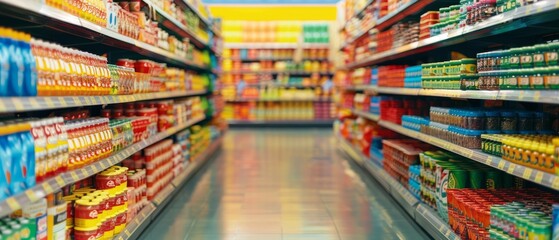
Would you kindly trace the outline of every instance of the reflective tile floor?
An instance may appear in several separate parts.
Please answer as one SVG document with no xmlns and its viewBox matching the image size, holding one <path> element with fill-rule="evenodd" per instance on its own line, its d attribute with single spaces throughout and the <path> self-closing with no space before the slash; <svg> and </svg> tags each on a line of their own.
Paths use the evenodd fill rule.
<svg viewBox="0 0 559 240">
<path fill-rule="evenodd" d="M 261 130 L 238 130 L 233 129 L 226 134 L 223 150 L 215 160 L 209 162 L 185 185 L 181 191 L 142 234 L 140 239 L 145 240 L 221 239 L 260 240 L 299 239 L 346 239 L 350 240 L 371 239 L 428 239 L 428 237 L 387 194 L 381 187 L 352 162 L 344 159 L 336 149 L 331 129 L 317 130 Z"/>
</svg>

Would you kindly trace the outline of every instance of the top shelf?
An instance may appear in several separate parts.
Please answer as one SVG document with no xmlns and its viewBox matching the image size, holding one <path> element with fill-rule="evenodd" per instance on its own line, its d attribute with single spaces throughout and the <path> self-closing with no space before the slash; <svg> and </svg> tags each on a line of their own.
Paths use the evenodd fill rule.
<svg viewBox="0 0 559 240">
<path fill-rule="evenodd" d="M 305 43 L 301 44 L 297 43 L 225 43 L 225 48 L 234 49 L 293 49 L 302 48 L 306 49 L 317 48 L 329 48 L 331 44 L 327 43 Z"/>
<path fill-rule="evenodd" d="M 203 16 L 199 10 L 194 6 L 186 0 L 177 0 L 174 2 L 179 2 L 177 3 L 182 4 L 192 10 L 201 20 L 208 28 L 210 30 L 216 35 L 221 36 L 221 33 L 214 28 L 210 20 Z"/>
<path fill-rule="evenodd" d="M 368 8 L 367 7 L 373 3 L 373 0 L 368 0 L 366 4 L 365 2 L 365 5 L 351 16 L 339 30 L 339 31 L 343 31 L 347 26 L 350 21 L 355 18 L 359 16 L 364 11 Z"/>
<path fill-rule="evenodd" d="M 183 58 L 171 52 L 126 36 L 103 27 L 58 9 L 40 3 L 32 4 L 24 1 L 6 0 L 0 0 L 3 10 L 2 15 L 7 15 L 26 20 L 39 24 L 43 24 L 56 31 L 60 31 L 82 37 L 93 42 L 115 47 L 135 52 L 141 55 L 169 63 L 189 69 L 197 70 L 210 71 L 208 67 Z"/>
<path fill-rule="evenodd" d="M 438 35 L 393 49 L 371 55 L 368 57 L 347 65 L 346 67 L 350 69 L 378 64 L 386 61 L 398 59 L 408 56 L 429 51 L 439 47 L 451 46 L 477 39 L 489 37 L 536 25 L 541 23 L 548 22 L 559 19 L 559 14 L 553 14 L 559 11 L 559 2 L 550 0 L 546 0 L 527 5 L 505 13 L 494 16 L 483 22 L 477 24 Z"/>
</svg>

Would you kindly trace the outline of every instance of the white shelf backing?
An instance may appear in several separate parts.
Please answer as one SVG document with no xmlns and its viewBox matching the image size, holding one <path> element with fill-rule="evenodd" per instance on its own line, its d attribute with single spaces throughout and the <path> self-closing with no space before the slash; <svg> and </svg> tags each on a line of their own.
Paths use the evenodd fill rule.
<svg viewBox="0 0 559 240">
<path fill-rule="evenodd" d="M 390 176 L 382 169 L 374 164 L 371 160 L 361 154 L 349 143 L 344 139 L 339 136 L 336 137 L 340 143 L 341 148 L 357 163 L 366 169 L 392 196 L 406 211 L 415 221 L 436 239 L 461 239 L 453 233 L 449 225 L 441 220 L 436 213 L 429 209 L 423 210 L 423 204 L 418 200 L 406 189 L 399 183 Z M 421 211 L 417 210 L 421 207 Z"/>
</svg>

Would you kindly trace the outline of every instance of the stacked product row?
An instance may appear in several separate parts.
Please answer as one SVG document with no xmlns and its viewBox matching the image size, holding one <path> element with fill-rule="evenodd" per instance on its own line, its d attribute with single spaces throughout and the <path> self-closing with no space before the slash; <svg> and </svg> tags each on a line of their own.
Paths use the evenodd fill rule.
<svg viewBox="0 0 559 240">
<path fill-rule="evenodd" d="M 111 106 L 107 109 L 103 109 L 100 117 L 92 117 L 90 111 L 85 110 L 64 112 L 62 116 L 42 119 L 33 118 L 4 121 L 2 127 L 4 131 L 0 137 L 0 141 L 5 141 L 0 149 L 4 154 L 6 160 L 1 165 L 0 187 L 3 189 L 1 199 L 18 194 L 36 184 L 57 176 L 65 172 L 83 167 L 114 154 L 132 144 L 151 137 L 158 133 L 177 125 L 184 124 L 189 120 L 203 118 L 205 114 L 203 107 L 203 100 L 199 96 L 185 100 L 178 101 L 142 102 Z"/>
<path fill-rule="evenodd" d="M 0 46 L 7 57 L 2 59 L 5 73 L 0 76 L 0 96 L 60 96 L 126 94 L 168 91 L 203 90 L 208 84 L 209 80 L 207 76 L 184 70 L 168 67 L 164 64 L 154 62 L 150 60 L 141 60 L 119 59 L 115 65 L 110 65 L 105 57 L 100 56 L 40 40 L 32 39 L 29 35 L 8 29 L 0 29 L 0 37 L 4 39 L 7 44 Z"/>
<path fill-rule="evenodd" d="M 269 121 L 286 120 L 328 120 L 333 118 L 333 104 L 330 102 L 315 102 L 300 101 L 296 102 L 258 102 L 238 103 L 226 106 L 222 115 L 226 120 L 239 120 L 262 121 L 271 120 Z"/>
</svg>

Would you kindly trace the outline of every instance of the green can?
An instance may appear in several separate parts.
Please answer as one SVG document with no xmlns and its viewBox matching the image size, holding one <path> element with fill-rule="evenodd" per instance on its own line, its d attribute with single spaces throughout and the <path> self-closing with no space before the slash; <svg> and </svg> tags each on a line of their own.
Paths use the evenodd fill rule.
<svg viewBox="0 0 559 240">
<path fill-rule="evenodd" d="M 448 188 L 455 189 L 460 189 L 468 187 L 469 177 L 469 171 L 468 171 L 464 169 L 453 168 L 449 169 L 449 173 Z"/>
<path fill-rule="evenodd" d="M 542 220 L 534 222 L 528 224 L 528 239 L 535 239 L 533 240 L 540 239 L 551 239 L 551 221 L 543 220 Z"/>
<path fill-rule="evenodd" d="M 503 185 L 502 180 L 502 172 L 497 170 L 492 169 L 488 169 L 485 174 L 486 178 L 486 189 L 495 190 L 493 189 L 498 189 L 502 188 Z"/>
<path fill-rule="evenodd" d="M 485 184 L 484 184 L 486 181 L 485 176 L 485 172 L 480 169 L 472 169 L 470 170 L 469 171 L 469 178 L 468 176 L 469 182 L 469 187 L 473 189 L 480 189 L 485 187 Z"/>
</svg>

